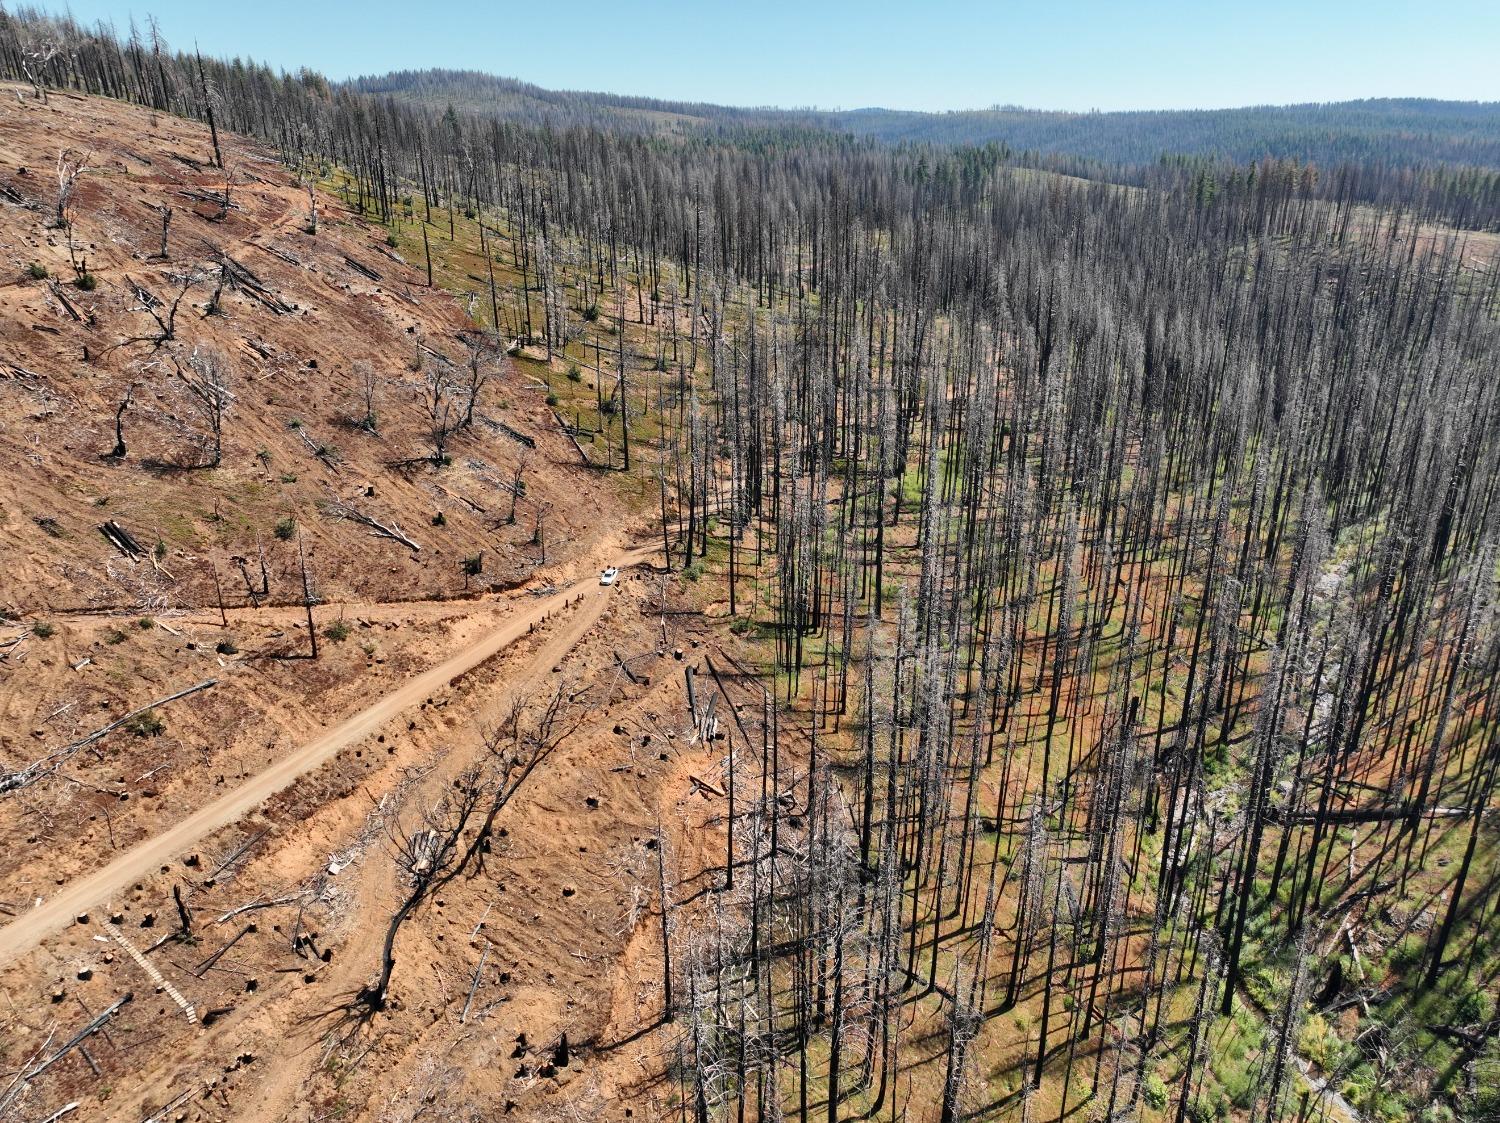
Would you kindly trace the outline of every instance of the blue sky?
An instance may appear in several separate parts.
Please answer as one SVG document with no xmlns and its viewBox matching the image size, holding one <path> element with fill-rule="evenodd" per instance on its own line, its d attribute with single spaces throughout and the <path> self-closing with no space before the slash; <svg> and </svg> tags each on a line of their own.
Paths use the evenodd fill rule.
<svg viewBox="0 0 1500 1123">
<path fill-rule="evenodd" d="M 480 69 L 548 86 L 746 105 L 944 109 L 1009 104 L 1062 109 L 1187 108 L 1404 95 L 1500 101 L 1500 0 L 1240 0 L 1116 0 L 1032 0 L 829 3 L 750 0 L 745 3 L 564 0 L 490 3 L 285 0 L 208 4 L 200 0 L 71 0 L 70 10 L 79 21 L 112 20 L 123 32 L 128 17 L 155 13 L 172 45 L 247 57 L 290 69 L 305 65 L 335 77 L 432 66 Z"/>
</svg>

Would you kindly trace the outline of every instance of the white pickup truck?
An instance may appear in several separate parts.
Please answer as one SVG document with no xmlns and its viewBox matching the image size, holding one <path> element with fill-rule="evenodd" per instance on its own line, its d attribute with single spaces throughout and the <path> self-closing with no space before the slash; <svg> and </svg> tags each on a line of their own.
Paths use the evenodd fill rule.
<svg viewBox="0 0 1500 1123">
<path fill-rule="evenodd" d="M 600 586 L 611 586 L 616 582 L 619 572 L 617 567 L 611 566 L 601 571 Z"/>
</svg>

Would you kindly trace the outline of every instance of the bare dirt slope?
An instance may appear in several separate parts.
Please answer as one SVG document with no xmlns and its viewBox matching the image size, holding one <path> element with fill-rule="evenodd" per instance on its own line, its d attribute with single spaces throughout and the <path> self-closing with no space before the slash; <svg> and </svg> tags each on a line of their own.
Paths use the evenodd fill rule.
<svg viewBox="0 0 1500 1123">
<path fill-rule="evenodd" d="M 46 103 L 0 96 L 0 465 L 0 776 L 46 758 L 143 705 L 213 677 L 218 685 L 154 713 L 155 723 L 119 733 L 61 761 L 54 779 L 0 798 L 0 916 L 96 869 L 99 854 L 131 847 L 274 764 L 326 726 L 495 628 L 510 602 L 493 592 L 551 580 L 543 560 L 592 564 L 623 517 L 608 483 L 581 468 L 537 393 L 497 360 L 488 364 L 474 424 L 450 437 L 450 465 L 389 466 L 431 448 L 427 376 L 456 385 L 466 356 L 464 311 L 389 253 L 381 230 L 351 216 L 334 196 L 320 197 L 317 234 L 308 234 L 308 195 L 267 150 L 223 135 L 225 172 L 207 165 L 213 149 L 206 128 L 108 101 L 55 95 Z M 208 428 L 177 368 L 205 350 L 225 356 L 231 391 L 220 467 L 206 469 Z M 336 626 L 317 661 L 282 658 L 308 653 L 299 544 L 308 560 L 320 628 Z M 410 536 L 418 551 L 334 515 L 339 500 Z M 64 227 L 57 226 L 58 165 L 80 167 Z M 364 412 L 360 363 L 376 377 L 374 432 L 349 423 Z M 131 556 L 98 530 L 108 522 L 123 528 L 144 551 Z M 183 297 L 168 340 L 146 304 L 160 316 L 178 292 Z M 125 457 L 113 457 L 115 412 L 125 397 Z M 163 207 L 171 212 L 166 259 L 159 258 Z M 209 313 L 226 261 L 232 273 Z M 520 470 L 524 495 L 503 491 Z M 479 574 L 464 574 L 462 559 L 479 558 Z M 76 262 L 94 286 L 78 288 Z"/>
<path fill-rule="evenodd" d="M 321 195 L 317 235 L 307 233 L 307 196 L 269 152 L 224 136 L 230 204 L 204 128 L 109 102 L 60 96 L 20 102 L 0 95 L 0 651 L 0 779 L 49 761 L 0 796 L 0 1119 L 42 1119 L 73 1103 L 78 1118 L 115 1120 L 496 1118 L 669 1113 L 670 1091 L 660 1082 L 673 1028 L 663 1025 L 654 848 L 661 837 L 673 897 L 711 902 L 704 870 L 723 846 L 722 744 L 691 735 L 681 670 L 719 637 L 697 615 L 673 613 L 690 590 L 640 565 L 609 591 L 593 584 L 600 565 L 641 559 L 633 515 L 612 477 L 583 469 L 533 386 L 497 368 L 469 426 L 451 436 L 448 464 L 392 465 L 431 451 L 427 375 L 462 379 L 464 312 L 388 251 L 383 234 Z M 485 752 L 484 733 L 516 698 L 542 698 L 563 684 L 577 727 L 513 802 L 481 870 L 446 887 L 401 929 L 389 1008 L 361 1017 L 351 999 L 376 971 L 385 923 L 404 889 L 392 848 Z M 176 369 L 207 348 L 226 356 L 233 388 L 219 467 L 209 467 L 210 433 Z M 65 229 L 55 226 L 58 155 L 83 163 Z M 310 659 L 297 540 L 310 560 L 321 655 Z M 211 679 L 214 684 L 94 741 L 89 735 L 143 706 Z M 416 550 L 333 514 L 341 501 L 411 538 Z M 184 295 L 170 340 L 144 307 L 181 290 Z M 128 995 L 103 1031 L 38 1071 L 73 1036 Z M 360 362 L 376 371 L 378 425 L 364 430 Z M 123 457 L 113 457 L 115 410 L 132 386 Z M 118 524 L 143 547 L 131 556 L 98 530 Z M 168 258 L 158 258 L 162 206 L 172 207 Z M 460 562 L 484 552 L 481 573 L 464 575 Z M 226 259 L 234 272 L 210 313 Z"/>
<path fill-rule="evenodd" d="M 466 588 L 459 561 L 485 550 L 484 572 L 469 583 L 481 587 L 523 579 L 540 559 L 533 541 L 537 510 L 552 505 L 544 528 L 554 557 L 594 530 L 571 501 L 585 480 L 536 389 L 504 372 L 482 390 L 474 424 L 451 437 L 448 468 L 388 466 L 432 451 L 427 375 L 442 375 L 456 419 L 464 413 L 467 352 L 460 334 L 469 324 L 461 307 L 388 250 L 383 229 L 356 219 L 333 197 L 321 197 L 317 234 L 308 234 L 309 198 L 269 151 L 225 136 L 225 172 L 206 164 L 213 151 L 201 126 L 111 102 L 54 95 L 49 103 L 17 102 L 8 89 L 0 100 L 0 454 L 8 472 L 0 504 L 0 545 L 7 562 L 0 607 L 13 614 L 211 602 L 215 565 L 233 604 L 247 595 L 235 557 L 249 558 L 251 577 L 261 583 L 257 541 L 265 549 L 273 601 L 299 597 L 294 543 L 274 537 L 276 523 L 290 515 L 300 523 L 321 595 L 383 600 L 452 594 Z M 210 469 L 209 427 L 177 370 L 198 349 L 215 351 L 228 361 L 233 399 L 225 421 L 222 465 Z M 411 550 L 329 517 L 335 499 L 402 530 L 422 548 Z M 150 551 L 165 548 L 157 563 L 133 564 L 97 530 L 112 518 Z M 55 227 L 59 159 L 82 165 L 68 209 L 72 229 Z M 374 432 L 357 427 L 365 408 L 360 363 L 376 378 Z M 127 456 L 113 459 L 115 410 L 132 386 L 135 396 L 123 419 Z M 524 458 L 526 491 L 512 525 L 509 481 Z M 182 293 L 170 340 L 145 305 L 164 317 Z M 162 207 L 172 209 L 167 259 L 159 258 Z M 75 262 L 94 280 L 91 292 L 77 288 Z"/>
</svg>

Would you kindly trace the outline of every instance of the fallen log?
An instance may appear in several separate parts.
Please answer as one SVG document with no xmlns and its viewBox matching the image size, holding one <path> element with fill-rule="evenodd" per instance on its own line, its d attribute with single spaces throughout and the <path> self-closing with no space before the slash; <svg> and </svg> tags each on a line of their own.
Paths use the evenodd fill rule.
<svg viewBox="0 0 1500 1123">
<path fill-rule="evenodd" d="M 459 1020 L 461 1025 L 465 1023 L 480 982 L 490 946 L 487 940 L 485 946 L 482 951 L 481 958 L 477 967 Z"/>
<path fill-rule="evenodd" d="M 495 422 L 501 430 L 517 442 L 530 449 L 534 449 L 538 446 L 535 439 L 503 422 Z"/>
<path fill-rule="evenodd" d="M 1427 1027 L 1429 1031 L 1442 1038 L 1462 1044 L 1468 1049 L 1475 1051 L 1482 1049 L 1492 1036 L 1497 1023 L 1491 1022 L 1474 1028 L 1470 1028 L 1447 1024 L 1429 1024 Z"/>
<path fill-rule="evenodd" d="M 222 923 L 244 913 L 261 909 L 291 905 L 303 900 L 303 894 L 298 894 L 293 896 L 268 900 L 257 900 L 238 907 L 218 917 L 214 924 Z"/>
<path fill-rule="evenodd" d="M 29 1081 L 41 1075 L 89 1037 L 101 1030 L 118 1011 L 133 1000 L 133 992 L 128 992 L 105 1010 L 95 1017 L 47 1060 L 25 1075 L 24 1080 Z"/>
<path fill-rule="evenodd" d="M 147 309 L 152 309 L 162 306 L 162 301 L 143 285 L 133 278 L 126 276 L 126 280 L 130 285 L 132 292 L 143 307 Z"/>
<path fill-rule="evenodd" d="M 259 243 L 249 242 L 247 245 L 260 250 L 288 264 L 301 268 L 304 263 L 299 259 L 286 252 Z"/>
<path fill-rule="evenodd" d="M 276 314 L 285 314 L 293 311 L 292 307 L 274 294 L 257 275 L 244 265 L 210 243 L 204 243 L 219 261 L 226 275 L 226 279 L 238 290 L 250 296 Z"/>
<path fill-rule="evenodd" d="M 177 191 L 177 195 L 199 202 L 207 203 L 227 210 L 232 209 L 239 209 L 238 205 L 229 200 L 222 194 L 186 189 Z"/>
<path fill-rule="evenodd" d="M 75 322 L 84 322 L 84 317 L 62 292 L 59 285 L 53 281 L 49 286 L 51 292 Z"/>
<path fill-rule="evenodd" d="M 238 933 L 217 950 L 197 965 L 193 970 L 194 975 L 201 978 L 206 971 L 210 969 L 245 936 L 258 930 L 256 925 L 252 922 L 244 925 Z"/>
<path fill-rule="evenodd" d="M 299 426 L 296 431 L 303 442 L 312 454 L 330 469 L 336 473 L 340 472 L 331 446 L 321 445 L 314 441 L 307 431 L 305 426 Z"/>
<path fill-rule="evenodd" d="M 54 771 L 79 751 L 101 740 L 110 733 L 148 711 L 217 685 L 218 679 L 207 679 L 190 687 L 152 702 L 136 709 L 80 739 L 17 771 L 0 777 L 0 795 L 23 788 Z"/>
<path fill-rule="evenodd" d="M 179 1094 L 152 1114 L 145 1117 L 140 1123 L 163 1123 L 167 1116 L 178 1108 L 191 1098 L 196 1089 L 190 1088 Z"/>
<path fill-rule="evenodd" d="M 378 282 L 382 279 L 380 273 L 369 267 L 364 265 L 348 255 L 341 255 L 348 266 L 369 279 Z"/>
<path fill-rule="evenodd" d="M 569 429 L 555 410 L 550 410 L 559 428 L 568 438 L 577 452 L 583 465 L 591 465 L 590 460 L 576 437 Z"/>
<path fill-rule="evenodd" d="M 205 882 L 212 884 L 224 872 L 261 840 L 267 836 L 270 830 L 262 830 L 233 851 L 230 855 L 222 860 L 214 870 L 207 875 Z"/>
<path fill-rule="evenodd" d="M 335 501 L 329 504 L 329 511 L 334 517 L 348 519 L 371 529 L 373 536 L 387 538 L 397 542 L 416 552 L 420 552 L 422 546 L 404 534 L 394 520 L 389 526 L 358 510 L 351 504 Z"/>
<path fill-rule="evenodd" d="M 634 673 L 628 665 L 628 661 L 620 656 L 618 652 L 616 651 L 612 653 L 618 666 L 633 685 L 643 685 L 641 677 Z"/>
<path fill-rule="evenodd" d="M 1419 818 L 1453 818 L 1467 816 L 1471 812 L 1465 808 L 1440 807 L 1414 812 L 1410 808 L 1395 806 L 1391 807 L 1331 809 L 1320 814 L 1313 812 L 1297 812 L 1289 814 L 1277 809 L 1268 810 L 1267 819 L 1278 824 L 1293 825 L 1305 825 L 1317 823 L 1320 817 L 1325 824 L 1360 824 L 1402 821 L 1414 815 Z"/>
<path fill-rule="evenodd" d="M 721 798 L 725 798 L 725 794 L 724 790 L 701 778 L 695 775 L 689 774 L 688 778 L 697 788 Z"/>
<path fill-rule="evenodd" d="M 741 719 L 737 710 L 728 698 L 721 678 L 718 671 L 711 658 L 705 656 L 705 661 L 721 697 L 722 697 L 742 737 L 749 741 L 749 735 Z"/>
<path fill-rule="evenodd" d="M 459 493 L 458 493 L 440 485 L 435 485 L 440 492 L 449 497 L 457 500 L 467 506 L 472 510 L 480 514 L 488 514 L 487 510 L 483 507 Z"/>
</svg>

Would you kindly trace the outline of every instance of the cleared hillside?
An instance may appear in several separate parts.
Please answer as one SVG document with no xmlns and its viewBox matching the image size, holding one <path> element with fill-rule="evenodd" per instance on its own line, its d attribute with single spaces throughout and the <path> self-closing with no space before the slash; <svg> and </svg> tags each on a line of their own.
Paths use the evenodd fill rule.
<svg viewBox="0 0 1500 1123">
<path fill-rule="evenodd" d="M 545 386 L 496 358 L 478 397 L 475 425 L 454 428 L 435 462 L 427 372 L 441 371 L 441 395 L 463 405 L 472 322 L 455 298 L 397 259 L 383 229 L 319 188 L 314 235 L 307 191 L 262 146 L 220 131 L 229 196 L 207 127 L 106 100 L 57 94 L 18 101 L 0 119 L 0 241 L 9 274 L 0 306 L 0 439 L 9 473 L 0 506 L 7 571 L 0 596 L 0 1119 L 43 1117 L 64 1109 L 91 1120 L 365 1117 L 418 1113 L 441 1096 L 456 1114 L 508 1104 L 533 1118 L 574 1097 L 584 1065 L 601 1087 L 627 1088 L 641 1069 L 631 1034 L 660 1011 L 655 929 L 640 906 L 658 845 L 669 847 L 672 877 L 694 878 L 718 832 L 695 778 L 715 776 L 714 742 L 679 734 L 682 684 L 671 652 L 699 647 L 702 624 L 677 610 L 678 581 L 648 579 L 630 537 L 641 521 L 614 475 L 585 467 L 545 402 Z M 484 846 L 483 877 L 455 878 L 402 927 L 393 983 L 378 1014 L 351 1000 L 380 969 L 384 928 L 409 885 L 400 847 L 440 822 L 460 793 L 492 793 L 488 776 L 526 748 L 548 758 Z M 218 466 L 204 417 L 177 366 L 212 349 L 223 356 L 230 389 Z M 58 228 L 54 170 L 59 154 L 82 165 Z M 307 557 L 319 654 L 312 659 L 298 547 Z M 131 387 L 122 455 L 115 455 L 114 412 Z M 338 511 L 341 503 L 420 545 L 419 550 Z M 96 529 L 112 522 L 143 548 L 133 556 Z M 170 339 L 154 321 L 183 286 Z M 610 561 L 627 567 L 615 587 L 600 588 L 597 569 Z M 167 257 L 159 257 L 161 207 L 171 207 Z M 376 406 L 366 410 L 364 365 L 376 375 Z M 77 1033 L 105 1027 L 47 1063 Z"/>
<path fill-rule="evenodd" d="M 7 277 L 0 289 L 0 409 L 6 419 L 0 449 L 10 470 L 0 537 L 9 565 L 0 608 L 14 615 L 154 604 L 158 609 L 213 602 L 216 572 L 231 606 L 248 598 L 240 557 L 261 599 L 284 603 L 302 598 L 296 546 L 286 520 L 301 534 L 321 598 L 427 599 L 522 582 L 542 562 L 533 515 L 544 505 L 557 512 L 545 530 L 555 558 L 589 532 L 560 500 L 588 479 L 534 384 L 514 376 L 502 351 L 472 332 L 463 308 L 385 246 L 386 231 L 349 215 L 336 198 L 322 195 L 316 235 L 309 233 L 310 197 L 265 149 L 225 138 L 225 172 L 213 167 L 208 130 L 175 119 L 63 96 L 11 104 L 0 124 L 0 252 Z M 213 422 L 194 386 L 202 377 L 194 358 L 221 360 L 226 376 L 220 461 L 213 465 Z M 68 206 L 69 230 L 56 226 L 58 159 L 80 167 Z M 98 529 L 111 520 L 126 529 L 146 554 L 131 558 Z M 400 532 L 420 549 L 371 534 L 360 515 Z M 520 461 L 526 490 L 513 523 L 510 488 Z M 121 403 L 124 455 L 115 456 L 115 419 Z M 460 563 L 482 552 L 483 570 L 467 577 Z M 435 460 L 434 428 L 447 427 L 441 464 Z M 163 207 L 171 211 L 166 257 L 161 256 Z"/>
</svg>

